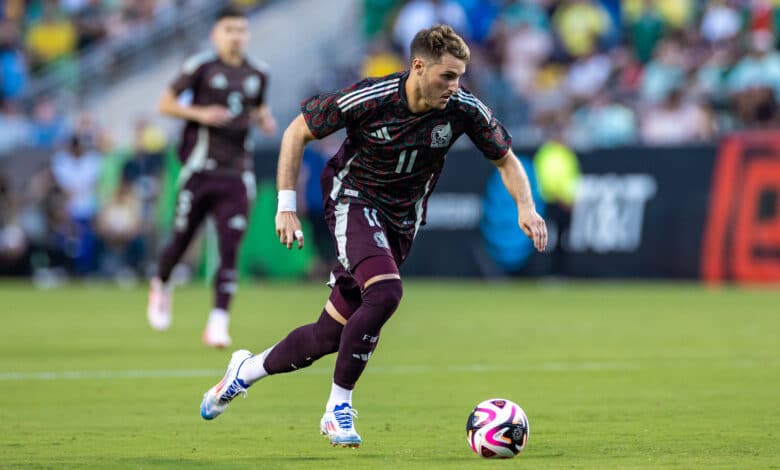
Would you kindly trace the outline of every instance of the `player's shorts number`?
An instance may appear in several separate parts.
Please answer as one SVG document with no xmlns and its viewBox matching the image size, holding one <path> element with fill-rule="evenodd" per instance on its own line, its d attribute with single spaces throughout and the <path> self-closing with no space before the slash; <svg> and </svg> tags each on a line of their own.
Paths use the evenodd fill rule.
<svg viewBox="0 0 780 470">
<path fill-rule="evenodd" d="M 377 209 L 369 209 L 368 207 L 364 207 L 363 212 L 364 210 L 364 215 L 368 222 L 370 227 L 381 227 L 380 223 L 377 216 Z"/>
<path fill-rule="evenodd" d="M 404 164 L 406 161 L 407 155 L 407 151 L 403 150 L 399 156 L 399 161 L 395 169 L 395 173 L 401 173 L 402 171 L 406 173 L 410 173 L 413 167 L 418 151 L 419 150 L 413 150 L 410 154 L 408 165 L 407 163 L 405 171 L 404 169 Z"/>
</svg>

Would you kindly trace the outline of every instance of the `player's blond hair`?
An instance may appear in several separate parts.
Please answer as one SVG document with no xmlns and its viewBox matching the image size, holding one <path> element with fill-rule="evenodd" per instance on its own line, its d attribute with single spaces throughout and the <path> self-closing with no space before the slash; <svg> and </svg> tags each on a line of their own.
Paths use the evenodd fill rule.
<svg viewBox="0 0 780 470">
<path fill-rule="evenodd" d="M 447 52 L 456 58 L 468 63 L 470 59 L 470 51 L 468 46 L 462 38 L 448 25 L 439 24 L 426 29 L 420 30 L 415 36 L 411 43 L 410 50 L 412 60 L 416 57 L 438 60 Z"/>
</svg>

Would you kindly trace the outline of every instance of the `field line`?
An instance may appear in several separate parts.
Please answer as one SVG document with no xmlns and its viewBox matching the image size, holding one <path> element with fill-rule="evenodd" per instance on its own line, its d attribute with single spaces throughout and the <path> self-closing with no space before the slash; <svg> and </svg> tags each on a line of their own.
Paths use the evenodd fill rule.
<svg viewBox="0 0 780 470">
<path fill-rule="evenodd" d="M 373 374 L 425 374 L 439 371 L 481 373 L 531 371 L 619 370 L 637 369 L 639 365 L 625 362 L 583 362 L 577 363 L 552 362 L 526 365 L 518 364 L 512 364 L 501 366 L 479 364 L 453 365 L 442 367 L 405 365 L 401 366 L 375 366 L 368 369 Z M 110 370 L 88 371 L 51 371 L 29 372 L 0 372 L 0 381 L 32 381 L 123 379 L 187 378 L 200 377 L 208 377 L 217 378 L 224 373 L 224 369 L 162 369 L 160 370 Z M 332 374 L 332 368 L 320 367 L 314 367 L 301 371 L 304 373 L 322 375 Z"/>
</svg>

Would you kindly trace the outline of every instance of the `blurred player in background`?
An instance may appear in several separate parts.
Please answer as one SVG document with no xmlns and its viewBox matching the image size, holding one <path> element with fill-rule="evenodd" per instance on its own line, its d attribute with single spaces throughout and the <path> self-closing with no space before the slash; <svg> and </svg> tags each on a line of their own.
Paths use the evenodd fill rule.
<svg viewBox="0 0 780 470">
<path fill-rule="evenodd" d="M 249 38 L 248 19 L 241 10 L 226 7 L 219 14 L 210 34 L 214 49 L 193 56 L 184 63 L 180 74 L 164 93 L 159 103 L 160 112 L 186 121 L 179 151 L 183 167 L 180 174 L 173 237 L 160 257 L 157 277 L 151 280 L 147 315 L 149 323 L 156 330 L 168 330 L 172 319 L 172 296 L 171 273 L 206 216 L 213 216 L 218 236 L 220 262 L 214 283 L 214 304 L 201 340 L 208 346 L 225 347 L 230 345 L 229 326 L 229 304 L 237 286 L 236 261 L 238 247 L 247 227 L 249 205 L 255 194 L 255 183 L 252 164 L 250 127 L 256 124 L 265 135 L 276 133 L 276 123 L 264 98 L 268 80 L 267 72 L 249 61 L 245 54 Z M 186 90 L 192 91 L 191 105 L 180 104 L 178 97 Z"/>
<path fill-rule="evenodd" d="M 339 262 L 331 274 L 332 292 L 318 320 L 292 331 L 286 338 L 256 356 L 245 350 L 234 352 L 223 380 L 204 394 L 200 413 L 206 420 L 219 416 L 234 397 L 263 377 L 305 368 L 326 354 L 338 352 L 331 392 L 320 427 L 333 445 L 356 447 L 362 442 L 353 425 L 352 392 L 378 342 L 381 328 L 398 306 L 403 292 L 398 266 L 405 260 L 419 227 L 424 223 L 427 200 L 442 170 L 447 150 L 464 133 L 500 171 L 504 183 L 517 204 L 519 226 L 533 240 L 536 250 L 543 251 L 547 241 L 546 222 L 536 213 L 527 176 L 511 148 L 511 136 L 483 103 L 459 84 L 471 56 L 466 43 L 448 26 L 440 25 L 419 31 L 411 45 L 411 69 L 379 78 L 368 78 L 338 92 L 318 95 L 302 102 L 302 112 L 285 131 L 280 150 L 278 173 L 279 202 L 275 229 L 282 245 L 303 247 L 304 238 L 296 211 L 295 185 L 305 144 L 346 127 L 347 137 L 338 153 L 329 160 L 322 176 L 325 216 L 334 238 Z"/>
</svg>

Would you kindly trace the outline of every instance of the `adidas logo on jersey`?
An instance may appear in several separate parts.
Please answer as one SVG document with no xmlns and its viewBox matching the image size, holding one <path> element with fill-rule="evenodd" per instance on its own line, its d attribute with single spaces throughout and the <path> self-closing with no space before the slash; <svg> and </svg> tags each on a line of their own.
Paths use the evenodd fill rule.
<svg viewBox="0 0 780 470">
<path fill-rule="evenodd" d="M 370 135 L 375 138 L 381 141 L 391 141 L 392 139 L 389 134 L 387 130 L 387 127 L 382 127 L 381 129 L 371 132 Z"/>
</svg>

